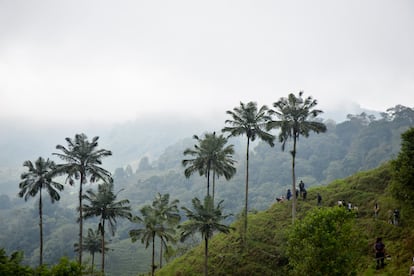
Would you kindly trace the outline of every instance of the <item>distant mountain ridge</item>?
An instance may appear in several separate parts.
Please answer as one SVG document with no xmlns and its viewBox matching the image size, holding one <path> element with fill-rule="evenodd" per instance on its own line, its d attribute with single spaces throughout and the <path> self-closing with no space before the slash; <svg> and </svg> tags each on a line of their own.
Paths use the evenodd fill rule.
<svg viewBox="0 0 414 276">
<path fill-rule="evenodd" d="M 100 136 L 99 146 L 112 151 L 114 155 L 104 160 L 104 165 L 113 172 L 117 168 L 132 165 L 137 166 L 141 158 L 146 156 L 151 161 L 157 161 L 167 148 L 183 139 L 191 137 L 195 134 L 199 135 L 205 132 L 220 131 L 224 124 L 225 116 L 225 110 L 222 115 L 218 115 L 214 118 L 207 118 L 203 120 L 191 117 L 185 118 L 172 115 L 146 117 L 118 124 L 98 124 L 85 122 L 81 124 L 55 123 L 32 123 L 28 121 L 5 119 L 0 119 L 0 128 L 3 135 L 0 135 L 0 192 L 7 194 L 16 194 L 17 186 L 12 185 L 19 181 L 19 176 L 22 170 L 22 163 L 26 160 L 33 160 L 40 156 L 51 158 L 57 144 L 65 144 L 65 137 L 73 137 L 77 133 L 85 133 L 89 138 Z M 334 110 L 323 113 L 323 118 L 338 121 L 346 121 L 346 114 L 357 114 L 364 113 L 378 115 L 379 111 L 372 111 L 361 108 L 358 104 L 349 106 L 343 110 Z M 356 113 L 349 113 L 352 109 Z"/>
</svg>

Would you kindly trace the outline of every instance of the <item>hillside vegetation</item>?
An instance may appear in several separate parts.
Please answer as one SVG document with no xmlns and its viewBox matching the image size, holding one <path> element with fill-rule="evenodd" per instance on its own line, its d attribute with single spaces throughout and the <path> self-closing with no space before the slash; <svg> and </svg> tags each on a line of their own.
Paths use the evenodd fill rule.
<svg viewBox="0 0 414 276">
<path fill-rule="evenodd" d="M 297 148 L 296 169 L 297 180 L 304 180 L 309 193 L 307 201 L 299 201 L 298 218 L 302 217 L 316 205 L 316 193 L 321 192 L 323 199 L 323 207 L 333 207 L 339 199 L 351 202 L 359 207 L 359 218 L 355 221 L 357 226 L 369 228 L 369 232 L 365 231 L 356 232 L 365 246 L 361 247 L 360 258 L 361 272 L 369 269 L 372 257 L 372 243 L 376 235 L 383 234 L 388 250 L 393 246 L 387 238 L 406 236 L 401 231 L 408 223 L 410 209 L 390 197 L 389 182 L 389 165 L 383 165 L 371 172 L 367 171 L 396 157 L 400 149 L 402 133 L 414 125 L 414 109 L 397 105 L 381 115 L 381 119 L 376 119 L 367 114 L 349 115 L 347 121 L 339 124 L 327 121 L 327 132 L 319 135 L 313 134 L 306 138 L 301 138 Z M 240 237 L 235 232 L 211 243 L 212 254 L 210 260 L 213 264 L 211 274 L 216 275 L 215 267 L 220 270 L 217 275 L 239 271 L 241 275 L 250 271 L 260 272 L 264 275 L 274 275 L 278 270 L 282 275 L 287 268 L 286 242 L 291 224 L 291 201 L 275 205 L 275 198 L 286 194 L 286 189 L 291 187 L 291 158 L 289 150 L 283 151 L 278 143 L 272 148 L 261 141 L 251 146 L 249 192 L 249 238 L 245 246 L 249 250 L 243 251 L 240 245 Z M 186 138 L 164 149 L 159 158 L 152 160 L 150 155 L 137 156 L 136 162 L 116 169 L 113 174 L 115 189 L 121 197 L 130 200 L 133 215 L 137 214 L 142 206 L 150 204 L 157 193 L 168 194 L 174 199 L 179 199 L 179 207 L 189 207 L 194 197 L 202 198 L 205 194 L 206 178 L 195 174 L 186 179 L 182 163 L 184 150 L 194 145 L 194 139 Z M 21 262 L 34 268 L 39 259 L 38 199 L 24 202 L 21 198 L 0 193 L 0 220 L 8 222 L 0 225 L 0 242 L 7 255 L 17 251 L 24 251 Z M 59 202 L 51 204 L 49 199 L 44 201 L 43 225 L 44 229 L 44 260 L 47 265 L 57 264 L 62 256 L 74 259 L 73 243 L 77 240 L 76 214 L 78 183 L 73 186 L 66 185 Z M 107 237 L 110 250 L 106 255 L 106 275 L 136 275 L 150 270 L 151 251 L 140 243 L 132 243 L 128 233 L 135 226 L 128 220 L 119 220 L 115 235 Z M 215 197 L 217 201 L 223 200 L 223 212 L 235 214 L 223 222 L 227 224 L 233 223 L 236 230 L 240 229 L 239 215 L 243 209 L 243 201 L 245 174 L 245 144 L 242 138 L 228 140 L 234 147 L 237 173 L 228 182 L 223 176 L 216 180 Z M 173 245 L 174 249 L 164 259 L 164 264 L 173 258 L 181 255 L 198 242 L 196 238 L 190 243 Z M 402 226 L 397 228 L 387 224 L 387 211 L 401 207 Z M 185 267 L 195 268 L 190 264 L 199 262 L 198 248 L 194 250 L 192 259 L 184 266 L 170 271 L 186 272 Z M 381 209 L 379 221 L 367 221 L 372 218 L 374 200 L 379 200 Z M 85 230 L 89 228 L 95 229 L 99 221 L 95 218 L 85 221 Z M 411 256 L 407 251 L 401 262 L 404 267 Z M 8 185 L 18 187 L 18 175 Z M 97 184 L 88 183 L 84 189 L 96 189 Z M 215 255 L 216 242 L 223 247 L 218 249 L 221 254 Z M 91 263 L 91 257 L 85 252 L 85 263 Z M 405 189 L 401 189 L 400 198 L 405 199 Z M 267 237 L 263 240 L 255 237 L 262 234 Z M 178 258 L 170 265 L 175 266 L 180 262 Z M 255 263 L 257 258 L 268 264 Z M 158 243 L 155 257 L 159 258 Z M 375 176 L 377 170 L 382 171 L 381 175 Z M 99 267 L 99 256 L 94 264 Z M 414 200 L 414 192 L 408 197 Z M 392 261 L 396 261 L 394 251 Z M 114 150 L 114 155 L 120 154 Z M 350 176 L 359 171 L 356 176 Z"/>
<path fill-rule="evenodd" d="M 307 200 L 298 200 L 298 220 L 303 219 L 310 210 L 317 208 L 338 208 L 337 203 L 340 199 L 351 203 L 359 209 L 355 213 L 355 226 L 354 230 L 357 238 L 354 242 L 360 245 L 358 252 L 357 275 L 405 275 L 412 262 L 414 239 L 414 232 L 411 227 L 414 223 L 414 219 L 411 215 L 413 208 L 396 200 L 390 195 L 391 165 L 387 163 L 373 170 L 361 172 L 344 179 L 336 180 L 324 187 L 315 187 L 309 190 Z M 211 240 L 209 248 L 209 274 L 214 275 L 289 275 L 289 265 L 286 253 L 288 231 L 292 226 L 290 200 L 282 203 L 275 203 L 267 210 L 249 215 L 248 247 L 244 252 L 236 230 L 227 235 L 218 234 Z M 183 256 L 176 259 L 158 271 L 156 275 L 203 275 L 203 246 L 200 245 Z M 373 245 L 376 237 L 383 237 L 387 250 L 387 254 L 391 256 L 387 261 L 387 265 L 384 269 L 377 271 L 375 267 Z M 399 208 L 401 215 L 400 224 L 396 226 L 389 223 L 389 211 Z M 380 204 L 379 218 L 374 219 L 374 205 L 376 201 Z M 321 194 L 323 198 L 321 207 L 317 206 L 317 193 Z M 240 221 L 236 220 L 233 225 L 236 229 L 240 227 Z"/>
</svg>

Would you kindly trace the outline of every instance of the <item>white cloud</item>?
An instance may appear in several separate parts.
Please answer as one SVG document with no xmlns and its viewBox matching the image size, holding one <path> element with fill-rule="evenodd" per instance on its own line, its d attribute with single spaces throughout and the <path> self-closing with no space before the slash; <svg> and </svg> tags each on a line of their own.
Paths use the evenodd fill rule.
<svg viewBox="0 0 414 276">
<path fill-rule="evenodd" d="M 343 102 L 356 102 L 363 107 L 383 110 L 396 104 L 414 105 L 414 56 L 412 52 L 414 45 L 414 4 L 410 1 L 322 1 L 236 1 L 199 2 L 189 1 L 124 1 L 117 3 L 110 1 L 4 1 L 0 3 L 0 112 L 0 118 L 15 116 L 40 120 L 125 120 L 148 114 L 167 112 L 199 117 L 215 115 L 237 106 L 240 101 L 252 100 L 269 105 L 283 96 L 301 90 L 317 99 L 321 108 L 329 108 Z"/>
</svg>

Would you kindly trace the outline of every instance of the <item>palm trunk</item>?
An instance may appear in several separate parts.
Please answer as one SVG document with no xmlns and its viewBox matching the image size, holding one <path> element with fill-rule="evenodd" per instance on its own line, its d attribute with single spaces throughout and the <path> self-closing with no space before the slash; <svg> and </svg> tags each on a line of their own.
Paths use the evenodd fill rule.
<svg viewBox="0 0 414 276">
<path fill-rule="evenodd" d="M 42 266 L 43 262 L 43 230 L 42 213 L 42 188 L 39 189 L 40 194 L 39 201 L 39 219 L 40 237 L 40 250 L 39 265 Z"/>
<path fill-rule="evenodd" d="M 91 256 L 92 254 L 92 265 L 91 270 L 92 276 L 94 273 L 93 274 L 94 267 L 94 255 L 96 254 L 92 253 Z"/>
<path fill-rule="evenodd" d="M 207 172 L 207 196 L 211 195 L 210 194 L 210 165 L 211 161 L 209 159 L 208 163 Z"/>
<path fill-rule="evenodd" d="M 296 206 L 297 202 L 296 191 L 296 184 L 295 169 L 295 165 L 296 147 L 296 133 L 294 134 L 293 143 L 293 150 L 291 154 L 292 154 L 292 192 L 293 196 L 292 207 L 292 223 L 294 223 L 296 215 Z"/>
<path fill-rule="evenodd" d="M 160 268 L 162 268 L 162 264 L 163 254 L 163 250 L 162 241 L 160 237 Z"/>
<path fill-rule="evenodd" d="M 204 251 L 205 255 L 204 268 L 204 275 L 207 276 L 208 274 L 208 239 L 206 235 L 205 240 L 205 253 Z"/>
<path fill-rule="evenodd" d="M 155 233 L 153 233 L 152 240 L 152 260 L 151 271 L 151 275 L 154 276 L 155 272 Z"/>
<path fill-rule="evenodd" d="M 105 259 L 105 230 L 104 228 L 105 222 L 104 218 L 102 221 L 101 235 L 102 233 L 101 245 L 102 255 L 101 267 L 102 275 L 104 275 Z"/>
<path fill-rule="evenodd" d="M 81 266 L 82 264 L 82 260 L 83 242 L 83 220 L 82 201 L 82 187 L 85 177 L 84 173 L 81 173 L 80 183 L 79 194 L 79 252 L 78 261 Z"/>
<path fill-rule="evenodd" d="M 249 150 L 250 138 L 249 136 L 247 141 L 246 160 L 246 170 L 245 189 L 245 197 L 244 224 L 244 242 L 246 242 L 247 232 L 247 223 L 248 205 L 248 184 L 249 176 Z"/>
<path fill-rule="evenodd" d="M 212 192 L 212 196 L 213 206 L 214 204 L 215 190 L 215 170 L 213 170 L 213 183 Z"/>
</svg>

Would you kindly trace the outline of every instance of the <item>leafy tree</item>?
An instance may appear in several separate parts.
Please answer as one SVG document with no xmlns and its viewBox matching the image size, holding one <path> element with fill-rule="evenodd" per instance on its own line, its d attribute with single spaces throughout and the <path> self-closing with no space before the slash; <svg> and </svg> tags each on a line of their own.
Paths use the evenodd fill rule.
<svg viewBox="0 0 414 276">
<path fill-rule="evenodd" d="M 29 267 L 22 265 L 21 263 L 23 260 L 23 252 L 19 251 L 12 253 L 10 257 L 6 255 L 6 251 L 2 248 L 0 248 L 0 275 L 11 275 L 28 276 L 32 276 L 33 274 L 33 270 Z"/>
<path fill-rule="evenodd" d="M 189 155 L 195 158 L 182 160 L 182 165 L 187 167 L 184 172 L 185 176 L 188 178 L 195 172 L 199 172 L 200 176 L 205 175 L 207 179 L 207 195 L 210 195 L 210 174 L 213 170 L 213 199 L 214 197 L 215 175 L 219 176 L 224 175 L 228 181 L 236 172 L 234 165 L 236 161 L 231 157 L 234 152 L 233 145 L 226 146 L 227 140 L 223 135 L 217 136 L 214 131 L 213 133 L 206 133 L 203 139 L 199 138 L 196 134 L 192 137 L 197 140 L 198 144 L 194 145 L 194 149 L 189 148 L 184 151 L 184 155 Z"/>
<path fill-rule="evenodd" d="M 345 208 L 335 207 L 333 208 L 319 208 L 312 210 L 301 220 L 296 221 L 287 231 L 288 238 L 287 243 L 287 254 L 289 259 L 289 263 L 292 268 L 293 275 L 352 275 L 356 273 L 356 266 L 359 256 L 359 251 L 363 246 L 355 228 L 355 214 L 349 211 Z"/>
<path fill-rule="evenodd" d="M 78 262 L 74 261 L 71 260 L 66 257 L 62 257 L 59 261 L 60 262 L 50 268 L 44 267 L 46 266 L 40 267 L 35 271 L 34 275 L 49 276 L 76 276 L 83 275 L 84 267 L 79 264 Z"/>
<path fill-rule="evenodd" d="M 242 135 L 246 135 L 247 139 L 246 154 L 246 165 L 245 188 L 244 226 L 244 239 L 245 239 L 247 232 L 248 195 L 249 179 L 249 152 L 250 142 L 254 141 L 258 138 L 266 142 L 273 147 L 275 136 L 265 131 L 267 122 L 272 118 L 265 113 L 269 110 L 265 105 L 258 109 L 256 102 L 249 102 L 246 104 L 240 102 L 240 106 L 235 108 L 231 111 L 227 111 L 226 114 L 230 115 L 232 119 L 225 120 L 225 124 L 230 125 L 223 128 L 221 132 L 228 132 L 230 137 L 234 137 Z"/>
<path fill-rule="evenodd" d="M 179 200 L 174 200 L 170 202 L 170 195 L 168 194 L 160 195 L 162 194 L 158 193 L 154 200 L 152 204 L 156 215 L 160 221 L 160 225 L 165 225 L 165 228 L 172 228 L 180 222 L 181 218 L 179 214 L 178 206 Z M 162 266 L 163 253 L 163 248 L 168 249 L 167 244 L 163 236 L 160 236 L 160 269 Z"/>
<path fill-rule="evenodd" d="M 326 125 L 314 119 L 323 112 L 313 108 L 317 105 L 317 101 L 310 96 L 304 99 L 302 97 L 303 93 L 301 90 L 297 98 L 293 93 L 289 94 L 287 98 L 283 97 L 278 101 L 273 104 L 275 110 L 270 110 L 268 114 L 276 116 L 276 120 L 269 121 L 267 126 L 268 130 L 275 128 L 280 128 L 279 140 L 282 144 L 282 149 L 284 151 L 286 143 L 289 139 L 293 139 L 293 147 L 291 152 L 292 158 L 292 190 L 293 194 L 292 213 L 292 220 L 295 221 L 296 211 L 296 204 L 297 200 L 295 192 L 296 190 L 295 162 L 297 147 L 297 142 L 300 136 L 308 137 L 311 131 L 318 133 L 327 131 Z"/>
<path fill-rule="evenodd" d="M 117 221 L 116 218 L 131 218 L 131 208 L 127 199 L 116 201 L 118 195 L 113 192 L 113 183 L 104 183 L 98 185 L 98 191 L 96 194 L 93 190 L 89 189 L 83 197 L 88 203 L 83 206 L 85 219 L 92 217 L 100 217 L 100 220 L 98 230 L 101 235 L 101 251 L 102 255 L 101 270 L 104 275 L 105 259 L 105 222 L 108 221 L 109 227 L 114 236 Z"/>
<path fill-rule="evenodd" d="M 160 214 L 153 206 L 149 205 L 145 205 L 140 211 L 143 218 L 136 216 L 133 220 L 134 222 L 143 224 L 143 228 L 134 229 L 129 232 L 132 242 L 136 242 L 139 238 L 144 245 L 144 242 L 147 249 L 149 245 L 152 244 L 151 275 L 154 275 L 156 267 L 155 264 L 155 237 L 158 236 L 163 244 L 166 246 L 166 242 L 174 240 L 175 229 L 170 227 L 164 223 L 164 219 L 160 219 Z"/>
<path fill-rule="evenodd" d="M 58 144 L 55 148 L 63 152 L 61 153 L 52 153 L 67 163 L 63 164 L 58 164 L 55 169 L 57 174 L 64 174 L 68 175 L 66 180 L 70 185 L 74 185 L 74 179 L 79 180 L 79 216 L 79 243 L 80 247 L 79 254 L 79 263 L 82 264 L 82 248 L 83 244 L 82 240 L 83 236 L 83 210 L 82 206 L 83 190 L 83 185 L 87 183 L 89 177 L 90 183 L 101 180 L 107 183 L 113 182 L 110 172 L 100 167 L 103 158 L 112 155 L 111 151 L 103 149 L 98 149 L 98 141 L 99 137 L 94 137 L 90 142 L 85 134 L 76 134 L 74 139 L 68 138 L 65 139 L 68 145 L 67 147 Z"/>
<path fill-rule="evenodd" d="M 35 197 L 39 192 L 39 217 L 40 239 L 40 256 L 39 265 L 41 266 L 43 263 L 43 217 L 42 190 L 45 188 L 51 199 L 52 203 L 60 199 L 59 191 L 63 190 L 63 185 L 53 181 L 53 170 L 55 166 L 54 162 L 48 159 L 46 160 L 40 156 L 33 164 L 29 159 L 22 164 L 27 168 L 28 171 L 21 174 L 21 178 L 22 180 L 19 185 L 20 190 L 18 194 L 20 197 L 24 197 L 26 201 L 31 197 Z"/>
<path fill-rule="evenodd" d="M 219 223 L 226 218 L 231 215 L 222 215 L 222 207 L 221 205 L 223 201 L 219 202 L 215 208 L 214 206 L 214 202 L 211 196 L 206 196 L 204 200 L 204 204 L 197 198 L 192 199 L 192 203 L 194 210 L 191 210 L 185 207 L 182 207 L 186 214 L 188 221 L 179 226 L 181 230 L 181 241 L 185 240 L 190 236 L 196 233 L 200 233 L 203 239 L 205 244 L 204 257 L 204 275 L 208 275 L 208 242 L 210 238 L 212 238 L 214 232 L 218 231 L 222 233 L 229 233 L 231 229 L 229 226 Z"/>
<path fill-rule="evenodd" d="M 393 195 L 398 199 L 403 201 L 407 203 L 413 204 L 414 196 L 414 128 L 411 128 L 405 132 L 401 136 L 402 140 L 400 153 L 399 153 L 397 158 L 391 162 L 393 169 L 393 174 L 392 187 Z"/>
</svg>

